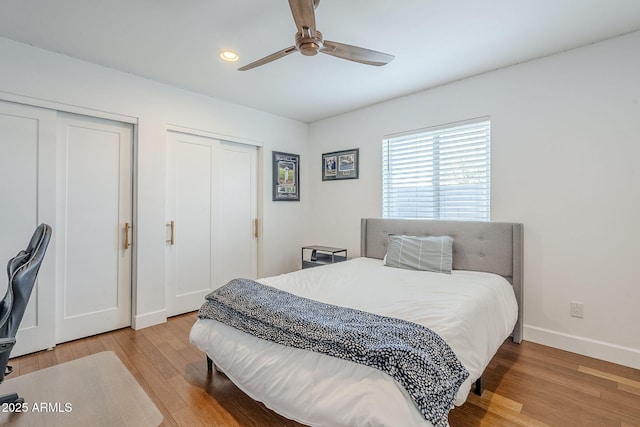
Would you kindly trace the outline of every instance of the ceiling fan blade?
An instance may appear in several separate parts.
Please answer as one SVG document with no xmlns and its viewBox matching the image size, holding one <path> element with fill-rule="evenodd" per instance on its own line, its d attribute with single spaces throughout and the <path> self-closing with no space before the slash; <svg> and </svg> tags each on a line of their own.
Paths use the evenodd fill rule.
<svg viewBox="0 0 640 427">
<path fill-rule="evenodd" d="M 385 65 L 393 60 L 396 56 L 346 44 L 325 40 L 324 45 L 320 52 L 340 58 L 352 61 L 369 65 L 380 66 Z"/>
<path fill-rule="evenodd" d="M 297 27 L 297 32 L 307 35 L 314 35 L 316 31 L 315 14 L 314 10 L 320 0 L 289 0 L 289 3 L 292 14 Z"/>
<path fill-rule="evenodd" d="M 292 46 L 287 48 L 267 56 L 242 67 L 238 68 L 238 71 L 244 71 L 263 65 L 281 58 L 286 56 L 296 51 L 298 49 L 294 46 Z"/>
</svg>

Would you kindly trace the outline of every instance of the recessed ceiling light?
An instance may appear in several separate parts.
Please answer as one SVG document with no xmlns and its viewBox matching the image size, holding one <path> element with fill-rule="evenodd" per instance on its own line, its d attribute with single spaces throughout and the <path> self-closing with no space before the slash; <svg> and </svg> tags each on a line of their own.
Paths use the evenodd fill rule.
<svg viewBox="0 0 640 427">
<path fill-rule="evenodd" d="M 234 52 L 230 50 L 222 50 L 219 55 L 222 60 L 230 62 L 234 62 L 238 60 L 239 56 Z"/>
</svg>

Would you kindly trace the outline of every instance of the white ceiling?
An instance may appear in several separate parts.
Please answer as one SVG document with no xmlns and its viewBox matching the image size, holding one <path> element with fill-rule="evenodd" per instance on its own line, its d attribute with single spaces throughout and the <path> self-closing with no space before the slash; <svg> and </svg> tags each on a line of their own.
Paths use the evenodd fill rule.
<svg viewBox="0 0 640 427">
<path fill-rule="evenodd" d="M 640 0 L 322 0 L 316 12 L 317 27 L 327 39 L 393 54 L 396 59 L 384 67 L 367 66 L 325 55 L 306 57 L 296 53 L 253 70 L 238 72 L 236 68 L 294 44 L 295 27 L 287 0 L 1 0 L 0 5 L 0 36 L 211 96 L 305 122 L 310 122 L 477 74 L 585 45 L 640 29 Z M 219 51 L 229 47 L 241 55 L 238 63 L 224 63 L 218 57 Z"/>
</svg>

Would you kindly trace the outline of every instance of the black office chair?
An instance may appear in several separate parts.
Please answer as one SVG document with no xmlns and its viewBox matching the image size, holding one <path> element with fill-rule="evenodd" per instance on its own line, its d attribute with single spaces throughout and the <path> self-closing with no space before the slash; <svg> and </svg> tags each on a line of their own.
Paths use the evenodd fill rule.
<svg viewBox="0 0 640 427">
<path fill-rule="evenodd" d="M 51 226 L 41 223 L 36 229 L 26 249 L 21 251 L 7 263 L 8 281 L 6 295 L 0 303 L 0 383 L 2 383 L 5 376 L 12 372 L 11 366 L 7 366 L 11 351 L 16 341 L 15 337 L 29 300 L 41 264 L 50 240 L 52 232 Z M 0 396 L 0 404 L 9 403 L 24 403 L 24 400 L 15 393 Z"/>
</svg>

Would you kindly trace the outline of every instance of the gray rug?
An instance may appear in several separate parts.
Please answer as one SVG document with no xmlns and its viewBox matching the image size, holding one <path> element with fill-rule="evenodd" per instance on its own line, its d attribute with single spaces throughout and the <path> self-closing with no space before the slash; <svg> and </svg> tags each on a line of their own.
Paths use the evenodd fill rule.
<svg viewBox="0 0 640 427">
<path fill-rule="evenodd" d="M 110 351 L 99 353 L 7 380 L 0 387 L 0 394 L 16 392 L 26 401 L 21 408 L 13 408 L 9 405 L 0 406 L 0 425 L 41 427 L 48 426 L 103 426 L 107 427 L 122 426 L 157 426 L 164 420 L 162 415 L 115 353 Z"/>
</svg>

